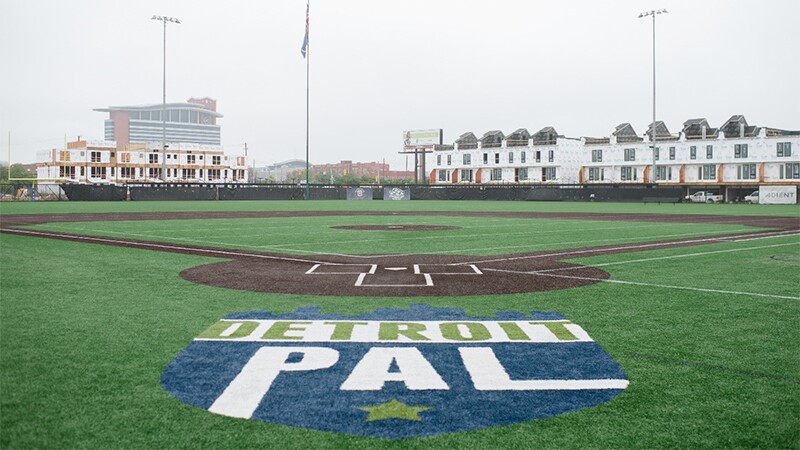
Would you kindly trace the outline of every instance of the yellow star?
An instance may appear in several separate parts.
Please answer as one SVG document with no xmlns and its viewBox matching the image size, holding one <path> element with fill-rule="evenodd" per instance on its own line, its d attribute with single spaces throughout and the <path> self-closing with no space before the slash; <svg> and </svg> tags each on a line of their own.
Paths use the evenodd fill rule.
<svg viewBox="0 0 800 450">
<path fill-rule="evenodd" d="M 400 419 L 416 421 L 421 421 L 422 419 L 418 414 L 432 408 L 423 406 L 417 407 L 408 405 L 394 399 L 389 402 L 373 406 L 365 406 L 356 408 L 369 413 L 366 421 L 372 421 L 397 418 L 395 419 Z"/>
</svg>

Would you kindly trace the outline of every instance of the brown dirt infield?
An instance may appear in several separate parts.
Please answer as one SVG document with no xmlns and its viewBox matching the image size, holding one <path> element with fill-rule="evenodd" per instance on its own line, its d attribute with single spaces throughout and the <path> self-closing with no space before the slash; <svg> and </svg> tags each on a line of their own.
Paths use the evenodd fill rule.
<svg viewBox="0 0 800 450">
<path fill-rule="evenodd" d="M 193 282 L 226 288 L 273 293 L 355 296 L 451 296 L 519 293 L 563 289 L 597 283 L 609 277 L 608 273 L 593 267 L 579 266 L 561 261 L 568 258 L 684 246 L 738 239 L 744 236 L 766 236 L 776 233 L 794 233 L 800 231 L 800 218 L 791 217 L 570 213 L 458 212 L 363 212 L 341 211 L 331 212 L 306 211 L 302 212 L 211 212 L 0 215 L 0 232 L 5 233 L 225 258 L 226 261 L 198 266 L 181 272 L 182 277 Z M 344 216 L 403 216 L 444 215 L 448 216 L 536 218 L 646 222 L 722 223 L 754 226 L 774 230 L 712 237 L 592 247 L 556 251 L 482 257 L 459 255 L 322 255 L 310 257 L 261 252 L 244 251 L 127 239 L 107 238 L 22 229 L 17 227 L 51 222 L 279 217 Z"/>
</svg>

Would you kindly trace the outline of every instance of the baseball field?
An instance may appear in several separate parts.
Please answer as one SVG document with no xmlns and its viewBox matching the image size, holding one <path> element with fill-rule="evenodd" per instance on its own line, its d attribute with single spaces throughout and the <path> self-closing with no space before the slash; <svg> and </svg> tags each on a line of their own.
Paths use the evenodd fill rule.
<svg viewBox="0 0 800 450">
<path fill-rule="evenodd" d="M 793 205 L 729 205 L 440 201 L 201 201 L 195 202 L 0 203 L 0 447 L 13 448 L 794 448 L 800 447 L 800 207 Z"/>
</svg>

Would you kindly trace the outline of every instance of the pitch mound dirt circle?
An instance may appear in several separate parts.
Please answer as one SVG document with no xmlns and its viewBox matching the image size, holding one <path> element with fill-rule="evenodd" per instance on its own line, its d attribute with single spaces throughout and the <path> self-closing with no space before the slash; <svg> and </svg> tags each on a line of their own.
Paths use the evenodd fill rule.
<svg viewBox="0 0 800 450">
<path fill-rule="evenodd" d="M 396 225 L 358 225 L 332 226 L 331 228 L 338 229 L 376 231 L 426 231 L 449 230 L 461 229 L 461 227 L 455 226 L 425 225 L 394 224 Z"/>
</svg>

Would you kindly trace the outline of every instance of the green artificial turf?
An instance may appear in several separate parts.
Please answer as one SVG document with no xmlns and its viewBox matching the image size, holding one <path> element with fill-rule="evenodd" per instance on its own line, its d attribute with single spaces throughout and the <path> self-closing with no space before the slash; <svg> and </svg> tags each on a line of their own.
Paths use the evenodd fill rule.
<svg viewBox="0 0 800 450">
<path fill-rule="evenodd" d="M 603 264 L 613 280 L 635 284 L 603 283 L 567 290 L 497 296 L 364 298 L 267 294 L 223 289 L 191 283 L 179 277 L 180 270 L 220 259 L 0 234 L 0 448 L 619 448 L 799 448 L 800 437 L 800 241 L 796 236 L 572 259 L 583 264 Z M 558 311 L 585 329 L 625 370 L 632 384 L 618 397 L 602 405 L 551 418 L 507 426 L 415 439 L 391 440 L 365 438 L 224 417 L 182 404 L 160 386 L 161 371 L 195 337 L 231 312 L 259 310 L 287 312 L 303 306 L 319 306 L 325 313 L 360 314 L 382 307 L 405 307 L 417 303 L 462 308 L 473 316 L 492 316 L 498 311 Z M 630 232 L 591 229 L 614 226 L 613 222 L 470 220 L 460 232 L 480 236 L 439 242 L 444 232 L 424 232 L 433 239 L 405 240 L 413 234 L 368 234 L 378 241 L 341 245 L 334 241 L 355 231 L 331 232 L 329 223 L 382 223 L 383 217 L 321 218 L 311 226 L 298 219 L 253 219 L 187 222 L 185 232 L 202 241 L 216 236 L 232 248 L 273 244 L 298 244 L 290 229 L 307 226 L 321 231 L 311 236 L 316 251 L 386 252 L 528 246 L 517 250 L 483 250 L 483 254 L 577 247 L 595 239 L 650 240 L 659 233 L 733 231 L 723 226 L 633 223 Z M 158 234 L 141 239 L 170 241 L 179 238 L 181 221 L 50 224 L 47 228 L 91 227 L 97 233 L 123 237 L 121 233 Z M 158 210 L 217 209 L 285 209 L 305 207 L 305 202 L 153 202 L 134 205 Z M 597 204 L 434 202 L 434 211 L 462 207 L 507 210 L 568 207 L 597 211 Z M 13 213 L 73 208 L 75 212 L 116 210 L 118 204 L 61 204 L 13 205 Z M 243 230 L 285 223 L 288 231 L 248 237 Z M 312 202 L 310 209 L 363 207 L 354 202 Z M 413 216 L 420 223 L 445 224 L 454 218 Z M 661 205 L 662 209 L 690 207 L 697 211 L 730 205 Z M 732 215 L 758 210 L 760 205 L 730 207 Z M 390 205 L 402 209 L 429 202 L 397 202 Z M 637 206 L 641 212 L 656 212 L 657 205 Z M 791 215 L 792 208 L 760 210 Z M 637 205 L 618 205 L 631 213 Z M 508 235 L 520 227 L 522 235 Z"/>
<path fill-rule="evenodd" d="M 672 239 L 690 239 L 715 234 L 750 232 L 760 229 L 739 225 L 682 223 L 591 221 L 555 219 L 530 219 L 438 216 L 326 216 L 303 218 L 213 219 L 163 220 L 144 224 L 138 221 L 53 223 L 31 227 L 32 229 L 193 245 L 295 254 L 316 253 L 369 254 L 436 253 L 487 255 L 516 253 Z M 353 225 L 443 225 L 460 227 L 454 230 L 412 231 L 370 231 L 332 228 Z"/>
<path fill-rule="evenodd" d="M 141 202 L 128 201 L 108 202 L 0 202 L 0 214 L 84 213 L 107 212 L 163 212 L 196 211 L 329 211 L 349 210 L 360 211 L 519 211 L 546 212 L 588 212 L 612 214 L 623 213 L 685 214 L 772 216 L 800 216 L 800 205 L 694 204 L 689 203 L 673 204 L 656 204 L 601 202 L 594 203 L 572 202 L 490 201 L 441 201 L 437 200 L 401 201 L 344 201 L 330 200 L 286 201 L 278 200 L 260 201 L 238 200 L 234 201 L 163 201 Z"/>
</svg>

